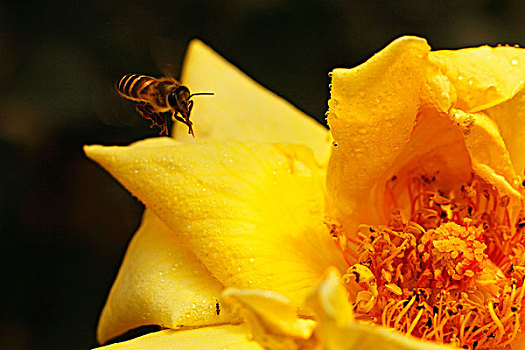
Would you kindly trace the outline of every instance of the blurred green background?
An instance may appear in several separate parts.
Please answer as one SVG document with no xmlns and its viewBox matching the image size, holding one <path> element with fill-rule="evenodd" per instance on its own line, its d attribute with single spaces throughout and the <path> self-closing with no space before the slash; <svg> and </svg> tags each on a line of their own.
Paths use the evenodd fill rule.
<svg viewBox="0 0 525 350">
<path fill-rule="evenodd" d="M 179 72 L 186 44 L 194 37 L 200 38 L 252 77 L 319 120 L 323 120 L 329 94 L 327 73 L 335 67 L 351 67 L 360 63 L 398 36 L 412 34 L 426 37 L 434 49 L 451 48 L 503 43 L 525 45 L 525 2 L 487 0 L 427 1 L 282 1 L 272 0 L 188 1 L 95 1 L 3 2 L 0 6 L 0 129 L 0 215 L 2 283 L 2 305 L 0 309 L 0 349 L 87 349 L 94 346 L 97 319 L 128 243 L 140 220 L 142 206 L 108 175 L 82 155 L 83 144 L 125 144 L 157 134 L 133 110 L 133 106 L 117 97 L 112 85 L 124 73 L 160 74 L 159 65 L 172 64 Z"/>
</svg>

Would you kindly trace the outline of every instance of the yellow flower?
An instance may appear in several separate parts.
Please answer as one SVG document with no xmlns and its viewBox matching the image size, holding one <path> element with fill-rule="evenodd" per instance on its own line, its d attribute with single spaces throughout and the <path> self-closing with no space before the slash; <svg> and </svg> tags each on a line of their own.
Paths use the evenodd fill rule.
<svg viewBox="0 0 525 350">
<path fill-rule="evenodd" d="M 101 316 L 97 336 L 101 343 L 141 325 L 156 324 L 168 329 L 107 347 L 112 349 L 177 348 L 365 349 L 372 345 L 393 350 L 443 347 L 401 334 L 406 333 L 428 340 L 475 348 L 519 343 L 525 270 L 522 174 L 525 163 L 520 147 L 525 139 L 523 49 L 504 47 L 431 52 L 424 39 L 403 36 L 358 68 L 334 70 L 328 120 L 334 142 L 323 128 L 278 97 L 260 87 L 197 40 L 189 46 L 182 79 L 193 91 L 215 91 L 215 97 L 197 101 L 193 112 L 196 140 L 176 133 L 175 139 L 159 138 L 138 142 L 128 147 L 86 146 L 86 154 L 104 167 L 147 206 L 143 221 L 130 246 Z"/>
</svg>

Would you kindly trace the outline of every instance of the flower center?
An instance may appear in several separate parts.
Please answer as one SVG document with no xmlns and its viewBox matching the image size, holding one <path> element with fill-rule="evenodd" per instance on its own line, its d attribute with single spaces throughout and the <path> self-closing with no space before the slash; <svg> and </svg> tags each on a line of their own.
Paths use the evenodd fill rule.
<svg viewBox="0 0 525 350">
<path fill-rule="evenodd" d="M 425 339 L 448 343 L 467 349 L 505 346 L 511 342 L 522 328 L 522 306 L 524 301 L 525 251 L 523 244 L 525 221 L 522 209 L 515 225 L 512 225 L 508 209 L 509 200 L 508 196 L 500 196 L 495 188 L 476 178 L 457 189 L 444 193 L 434 186 L 434 182 L 419 178 L 411 181 L 407 189 L 410 217 L 406 218 L 402 209 L 393 208 L 390 222 L 381 226 L 361 225 L 358 230 L 356 239 L 337 225 L 331 225 L 331 233 L 337 241 L 349 266 L 343 279 L 349 289 L 358 321 L 379 324 Z M 386 193 L 385 198 L 392 198 L 391 194 Z M 392 199 L 389 204 L 397 202 Z"/>
</svg>

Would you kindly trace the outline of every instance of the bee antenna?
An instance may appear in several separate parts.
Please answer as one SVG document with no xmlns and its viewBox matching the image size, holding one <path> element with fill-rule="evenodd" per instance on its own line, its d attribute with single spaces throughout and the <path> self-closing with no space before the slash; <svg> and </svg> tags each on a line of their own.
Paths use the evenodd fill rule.
<svg viewBox="0 0 525 350">
<path fill-rule="evenodd" d="M 199 95 L 214 95 L 214 93 L 212 92 L 204 92 L 200 93 L 194 93 L 189 96 L 190 99 L 192 96 Z"/>
</svg>

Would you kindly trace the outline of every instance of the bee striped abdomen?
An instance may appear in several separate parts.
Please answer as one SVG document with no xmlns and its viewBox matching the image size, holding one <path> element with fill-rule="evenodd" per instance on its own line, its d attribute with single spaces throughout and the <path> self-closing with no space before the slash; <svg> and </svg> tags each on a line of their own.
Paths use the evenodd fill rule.
<svg viewBox="0 0 525 350">
<path fill-rule="evenodd" d="M 116 88 L 119 94 L 128 99 L 136 101 L 148 101 L 147 95 L 148 86 L 156 81 L 156 79 L 148 76 L 137 74 L 129 74 L 124 76 L 123 76 L 117 84 Z"/>
</svg>

